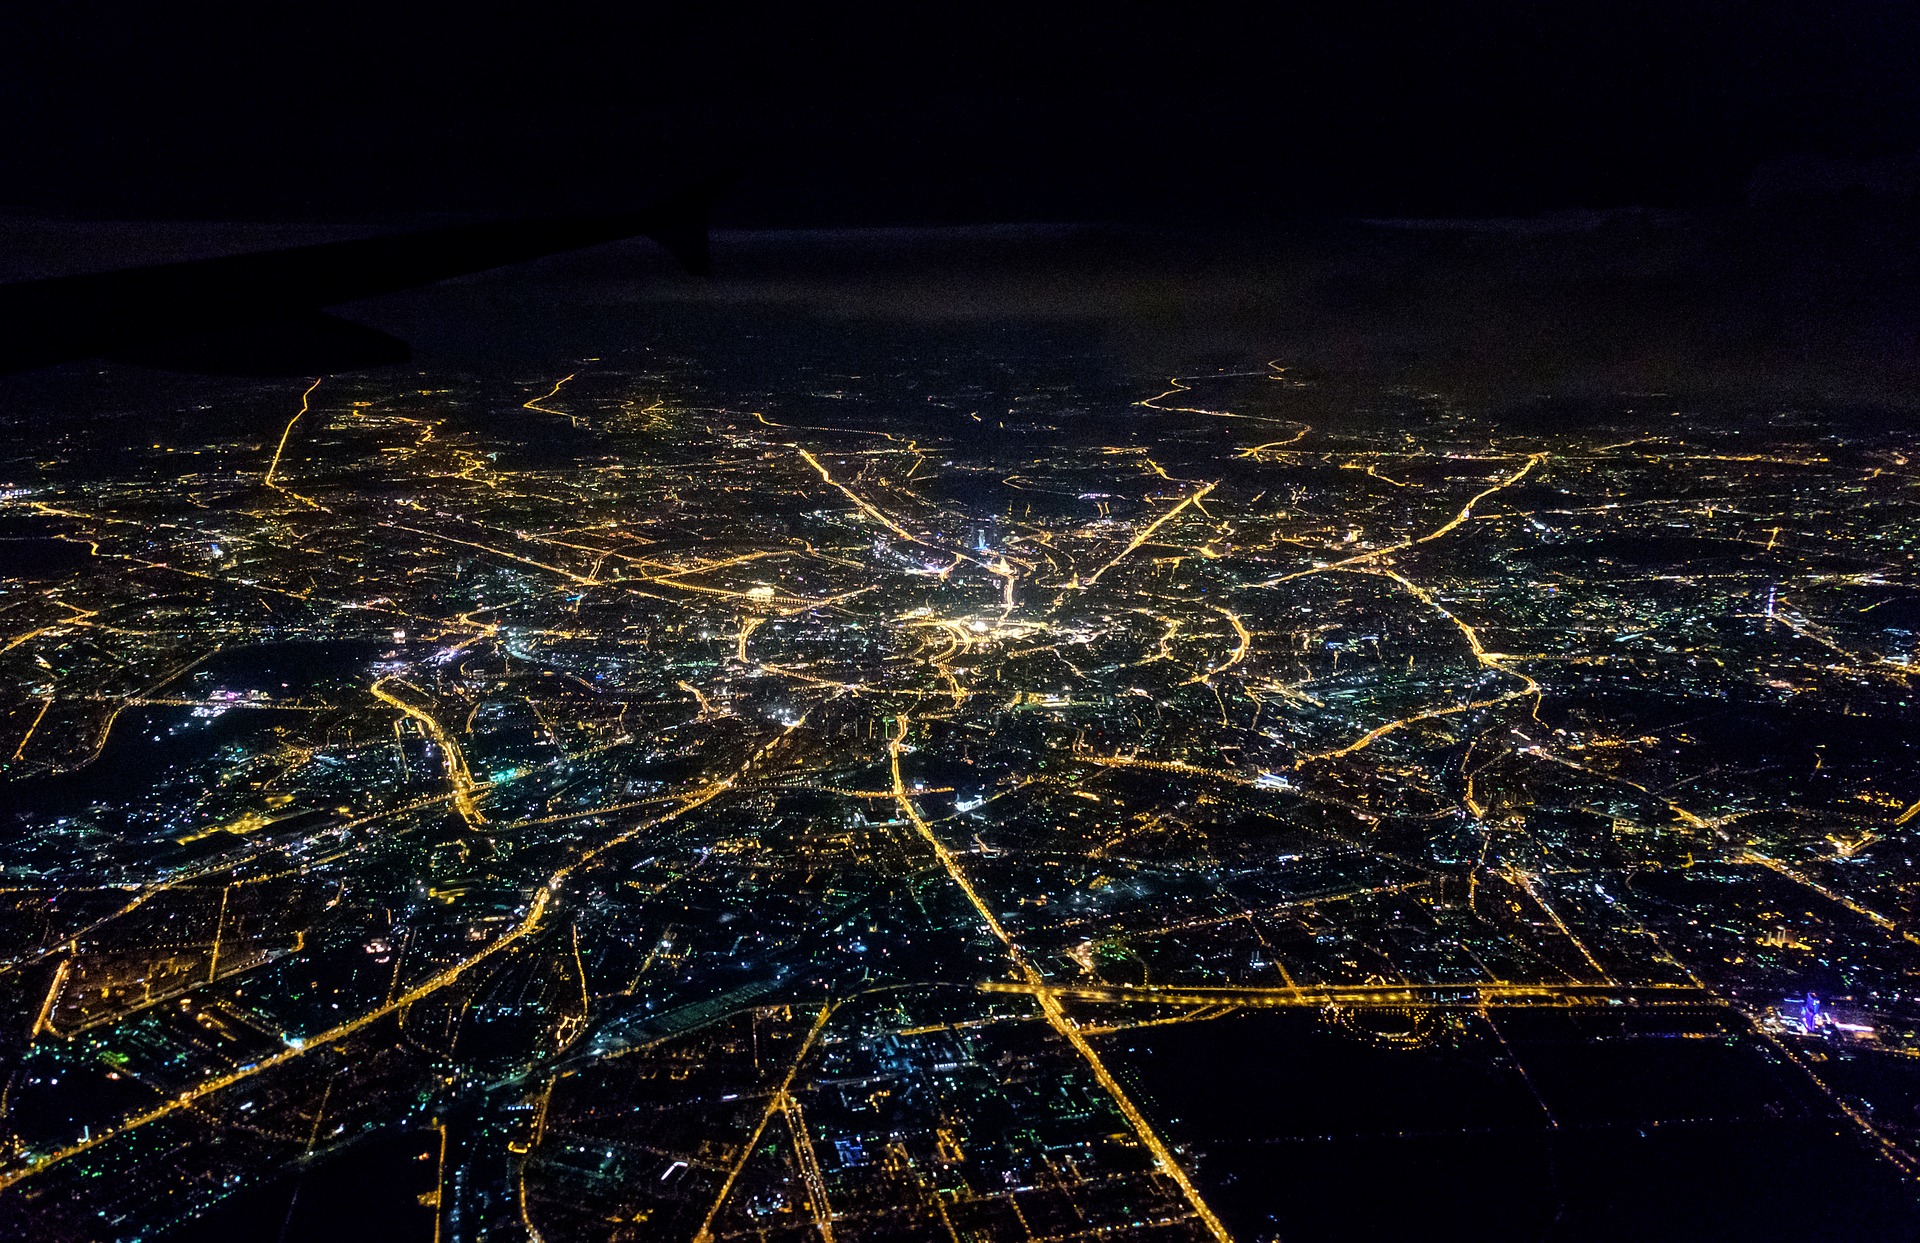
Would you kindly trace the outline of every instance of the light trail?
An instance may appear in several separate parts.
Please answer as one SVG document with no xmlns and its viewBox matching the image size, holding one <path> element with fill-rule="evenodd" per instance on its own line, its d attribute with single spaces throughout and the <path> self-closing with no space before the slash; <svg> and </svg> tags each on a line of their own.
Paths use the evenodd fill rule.
<svg viewBox="0 0 1920 1243">
<path fill-rule="evenodd" d="M 740 621 L 740 626 L 737 637 L 735 658 L 741 663 L 751 665 L 756 663 L 748 656 L 747 645 L 751 636 L 765 621 L 765 617 L 742 614 Z"/>
<path fill-rule="evenodd" d="M 1242 449 L 1237 452 L 1236 456 L 1257 461 L 1263 461 L 1262 454 L 1268 451 L 1288 448 L 1306 437 L 1312 430 L 1311 426 L 1301 425 L 1300 430 L 1290 437 Z"/>
<path fill-rule="evenodd" d="M 600 586 L 599 580 L 579 574 L 566 568 L 524 557 L 500 548 L 435 532 L 396 523 L 386 523 L 390 528 L 421 536 L 428 539 L 470 548 L 558 575 L 580 585 L 587 586 Z"/>
<path fill-rule="evenodd" d="M 597 806 L 572 812 L 560 813 L 512 822 L 508 827 L 519 828 L 569 822 L 575 820 L 607 815 L 672 801 L 679 796 L 671 795 L 656 795 L 646 798 Z"/>
<path fill-rule="evenodd" d="M 23 758 L 26 747 L 54 702 L 55 697 L 52 693 L 42 697 L 41 706 L 10 759 L 18 761 Z"/>
<path fill-rule="evenodd" d="M 93 1132 L 86 1138 L 38 1156 L 16 1169 L 0 1173 L 0 1190 L 4 1190 L 52 1166 L 93 1149 L 131 1131 L 186 1110 L 207 1097 L 269 1069 L 282 1065 L 310 1050 L 336 1042 L 452 983 L 474 966 L 524 937 L 538 925 L 552 893 L 544 888 L 538 891 L 528 913 L 516 927 L 471 957 L 445 970 L 396 998 L 357 1017 L 258 1060 L 202 1081 L 157 1105 Z"/>
<path fill-rule="evenodd" d="M 1493 707 L 1510 701 L 1533 698 L 1537 709 L 1542 689 L 1537 681 L 1525 673 L 1511 667 L 1512 655 L 1487 651 L 1476 629 L 1443 605 L 1426 589 L 1392 569 L 1368 568 L 1349 572 L 1373 574 L 1390 579 L 1438 613 L 1461 631 L 1477 664 L 1522 681 L 1522 687 L 1495 697 L 1421 711 L 1372 729 L 1355 741 L 1337 749 L 1299 756 L 1293 765 L 1297 768 L 1307 762 L 1340 758 L 1364 749 L 1380 739 L 1405 727 L 1427 721 Z"/>
<path fill-rule="evenodd" d="M 1235 419 L 1286 426 L 1301 426 L 1295 421 L 1242 414 L 1234 412 L 1205 408 L 1166 405 L 1161 404 L 1166 398 L 1194 390 L 1178 377 L 1169 377 L 1170 388 L 1150 398 L 1139 400 L 1132 404 L 1140 407 L 1166 412 L 1191 413 L 1220 418 Z M 1235 373 L 1240 377 L 1259 375 L 1263 378 L 1274 379 L 1280 377 L 1263 373 Z M 1206 378 L 1235 378 L 1234 374 Z M 1309 429 L 1305 429 L 1300 432 L 1303 437 Z"/>
<path fill-rule="evenodd" d="M 0 653 L 8 652 L 43 634 L 73 626 L 82 626 L 88 624 L 88 619 L 98 615 L 98 610 L 90 610 L 56 599 L 49 598 L 50 602 L 70 611 L 74 616 L 41 626 L 10 638 L 4 645 L 0 645 Z"/>
<path fill-rule="evenodd" d="M 926 664 L 937 672 L 945 681 L 956 708 L 962 706 L 971 693 L 962 686 L 951 668 L 951 661 L 958 655 L 974 647 L 974 637 L 967 627 L 954 620 L 938 618 L 911 618 L 911 624 L 936 630 L 947 639 L 946 650 L 927 658 Z"/>
<path fill-rule="evenodd" d="M 324 506 L 308 497 L 293 492 L 276 483 L 274 477 L 294 427 L 309 410 L 311 394 L 322 384 L 323 378 L 316 378 L 302 394 L 300 407 L 285 426 L 271 461 L 263 478 L 264 486 L 296 500 L 316 510 L 325 510 Z"/>
<path fill-rule="evenodd" d="M 1400 551 L 1442 538 L 1472 518 L 1475 506 L 1484 499 L 1516 484 L 1547 458 L 1546 453 L 1533 453 L 1517 471 L 1475 495 L 1446 523 L 1422 536 L 1407 538 L 1386 546 L 1329 563 L 1281 575 L 1256 585 L 1266 587 L 1314 575 L 1367 564 Z"/>
<path fill-rule="evenodd" d="M 1580 953 L 1602 981 L 1609 984 L 1615 983 L 1614 978 L 1566 923 L 1541 890 L 1536 875 L 1508 863 L 1503 873 L 1508 882 L 1527 893 L 1566 938 Z"/>
<path fill-rule="evenodd" d="M 1850 650 L 1828 637 L 1824 628 L 1807 620 L 1797 607 L 1783 597 L 1776 602 L 1785 608 L 1770 608 L 1767 617 L 1784 625 L 1797 635 L 1820 645 L 1852 662 L 1860 672 L 1886 677 L 1905 683 L 1911 678 L 1912 672 L 1904 666 L 1881 656 L 1865 657 Z"/>
<path fill-rule="evenodd" d="M 1122 755 L 1102 755 L 1089 752 L 1076 752 L 1074 758 L 1079 761 L 1106 767 L 1139 768 L 1207 778 L 1257 789 L 1257 779 L 1233 771 L 1203 767 L 1177 760 L 1154 760 Z"/>
<path fill-rule="evenodd" d="M 1896 921 L 1819 882 L 1781 861 L 1759 853 L 1748 848 L 1736 857 L 1735 862 L 1757 864 L 1801 885 L 1834 903 L 1866 919 L 1884 931 L 1893 932 L 1909 942 L 1920 944 L 1920 935 L 1901 927 Z"/>
<path fill-rule="evenodd" d="M 1186 680 L 1182 685 L 1189 685 L 1198 683 L 1210 685 L 1212 678 L 1241 664 L 1249 652 L 1252 635 L 1238 615 L 1220 606 L 1210 606 L 1230 622 L 1237 636 L 1237 646 L 1224 662 Z M 1165 645 L 1163 640 L 1162 649 L 1164 655 Z M 1170 628 L 1168 638 L 1172 632 Z"/>
<path fill-rule="evenodd" d="M 1218 480 L 1206 484 L 1189 495 L 1137 533 L 1122 550 L 1086 578 L 1070 585 L 1083 588 L 1091 586 L 1108 570 L 1148 541 L 1155 531 L 1175 517 L 1189 506 L 1198 502 L 1217 487 Z"/>
<path fill-rule="evenodd" d="M 899 760 L 911 719 L 903 712 L 897 718 L 897 732 L 888 745 L 891 776 L 896 803 L 924 840 L 951 879 L 972 904 L 984 926 L 1002 946 L 1031 991 L 1051 1027 L 1077 1051 L 1162 1172 L 1178 1186 L 1196 1216 L 1217 1241 L 1231 1243 L 1231 1235 L 1203 1199 L 1199 1189 L 1072 1020 L 1065 1013 L 1058 1000 L 977 891 L 958 860 L 920 814 L 906 788 Z"/>
<path fill-rule="evenodd" d="M 218 979 L 218 967 L 226 920 L 226 916 L 231 890 L 231 885 L 222 887 L 220 907 L 216 922 L 216 932 L 211 951 L 207 982 L 212 983 Z"/>
<path fill-rule="evenodd" d="M 707 719 L 724 714 L 717 712 L 707 697 L 700 689 L 685 681 L 681 680 L 676 682 L 676 687 L 693 695 L 699 707 L 701 719 Z M 744 635 L 741 643 L 744 648 Z"/>
<path fill-rule="evenodd" d="M 1158 641 L 1158 649 L 1154 654 L 1146 657 L 1138 663 L 1145 665 L 1159 661 L 1173 662 L 1171 644 L 1177 633 L 1181 624 L 1181 619 L 1176 616 L 1163 617 L 1149 613 L 1147 615 L 1162 623 L 1165 629 Z"/>
<path fill-rule="evenodd" d="M 1367 732 L 1352 742 L 1333 750 L 1299 755 L 1292 765 L 1297 768 L 1309 763 L 1345 757 L 1367 748 L 1380 739 L 1407 727 L 1431 720 L 1482 710 L 1525 697 L 1528 692 L 1516 691 L 1496 697 L 1421 711 L 1408 716 L 1390 721 Z"/>
<path fill-rule="evenodd" d="M 56 966 L 53 978 L 45 994 L 29 1033 L 29 1045 L 37 1040 L 40 1034 L 52 1031 L 52 1014 L 62 993 L 72 967 L 72 958 L 62 958 Z"/>
<path fill-rule="evenodd" d="M 872 504 L 833 478 L 826 468 L 808 450 L 794 446 L 799 454 L 819 475 L 823 481 L 841 493 L 861 512 L 902 539 L 917 543 L 923 542 Z"/>
<path fill-rule="evenodd" d="M 1494 1018 L 1491 1006 L 1482 1006 L 1478 1012 L 1501 1045 L 1507 1059 L 1530 1093 L 1547 1122 L 1550 1130 L 1559 1130 L 1562 1125 L 1519 1056 L 1519 1052 L 1507 1038 Z"/>
<path fill-rule="evenodd" d="M 551 409 L 537 403 L 548 401 L 558 395 L 563 387 L 576 376 L 573 372 L 558 380 L 549 391 L 522 404 L 522 408 L 529 410 L 553 415 L 567 419 L 572 426 L 579 427 L 579 419 L 570 413 Z"/>
<path fill-rule="evenodd" d="M 1210 1007 L 1222 1005 L 1253 1008 L 1359 1008 L 1474 1010 L 1490 1007 L 1723 1007 L 1730 1004 L 1700 986 L 1676 984 L 1519 983 L 1486 981 L 1452 983 L 1320 984 L 1274 987 L 1014 983 L 990 980 L 976 986 L 985 992 L 1026 993 L 1088 1003 Z"/>
<path fill-rule="evenodd" d="M 1341 463 L 1341 469 L 1358 470 L 1373 478 L 1377 479 L 1398 488 L 1419 488 L 1419 484 L 1398 480 L 1380 473 L 1376 464 L 1364 464 L 1357 462 Z"/>
<path fill-rule="evenodd" d="M 893 800 L 896 796 L 892 790 L 864 790 L 805 782 L 792 782 L 760 787 L 770 789 L 786 789 L 815 791 L 834 794 L 843 797 L 871 800 Z M 915 795 L 945 793 L 954 793 L 955 787 L 949 786 L 917 787 L 909 792 Z"/>
<path fill-rule="evenodd" d="M 753 1131 L 741 1148 L 737 1161 L 733 1164 L 716 1197 L 694 1237 L 695 1243 L 709 1243 L 713 1238 L 712 1225 L 726 1203 L 740 1174 L 758 1146 L 761 1137 L 774 1115 L 781 1112 L 789 1098 L 790 1088 L 809 1052 L 836 1008 L 830 1003 L 823 1005 L 805 1036 L 779 1088 L 772 1094 Z M 824 1196 L 814 1207 L 817 1214 L 825 1207 Z"/>
<path fill-rule="evenodd" d="M 486 783 L 476 783 L 472 777 L 459 744 L 432 713 L 388 691 L 385 684 L 394 683 L 417 690 L 397 677 L 389 676 L 375 681 L 370 689 L 375 698 L 399 710 L 406 716 L 416 721 L 439 750 L 451 789 L 452 803 L 458 813 L 470 826 L 478 827 L 488 822 L 478 808 L 474 796 L 476 790 L 483 790 Z"/>
<path fill-rule="evenodd" d="M 434 1119 L 432 1124 L 439 1134 L 439 1141 L 436 1168 L 436 1186 L 433 1192 L 431 1204 L 434 1209 L 434 1243 L 441 1243 L 442 1227 L 442 1217 L 444 1216 L 446 1171 L 447 1129 L 444 1123 L 438 1119 Z"/>
<path fill-rule="evenodd" d="M 871 586 L 823 598 L 809 598 L 777 595 L 761 599 L 746 592 L 678 581 L 679 576 L 777 554 L 771 551 L 763 551 L 663 575 L 652 575 L 630 580 L 616 579 L 609 582 L 593 574 L 583 575 L 565 567 L 527 557 L 496 546 L 397 523 L 385 523 L 388 527 L 436 541 L 469 548 L 553 574 L 580 586 L 589 587 L 613 586 L 632 594 L 649 596 L 634 584 L 658 584 L 679 590 L 749 601 L 761 607 L 783 608 L 791 612 L 802 612 L 831 605 L 872 590 Z M 639 560 L 614 551 L 603 554 L 626 562 Z"/>
<path fill-rule="evenodd" d="M 780 1098 L 808 1196 L 810 1209 L 823 1243 L 836 1243 L 831 1223 L 833 1214 L 802 1107 L 790 1092 L 781 1092 Z"/>
<path fill-rule="evenodd" d="M 577 917 L 571 924 L 571 948 L 580 988 L 583 1025 L 591 1011 L 591 998 L 579 946 L 578 923 Z"/>
<path fill-rule="evenodd" d="M 556 871 L 535 891 L 526 915 L 514 927 L 470 957 L 440 971 L 419 984 L 352 1019 L 256 1061 L 203 1081 L 154 1106 L 129 1116 L 82 1139 L 35 1157 L 17 1168 L 0 1173 L 0 1191 L 129 1132 L 188 1109 L 205 1098 L 320 1047 L 331 1045 L 457 981 L 475 966 L 537 931 L 552 901 L 567 878 L 626 841 L 699 808 L 725 792 L 805 722 L 804 717 L 754 752 L 732 775 L 679 796 L 681 805 L 596 844 Z"/>
</svg>

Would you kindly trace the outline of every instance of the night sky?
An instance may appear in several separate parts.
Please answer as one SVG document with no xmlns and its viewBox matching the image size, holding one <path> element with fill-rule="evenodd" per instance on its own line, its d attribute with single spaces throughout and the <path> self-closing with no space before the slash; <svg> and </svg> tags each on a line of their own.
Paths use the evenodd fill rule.
<svg viewBox="0 0 1920 1243">
<path fill-rule="evenodd" d="M 1022 220 L 1256 221 L 1317 215 L 1515 215 L 1571 207 L 1695 207 L 1737 202 L 1755 169 L 1797 155 L 1867 161 L 1912 152 L 1920 138 L 1920 17 L 1905 3 L 1515 2 L 1261 5 L 1264 16 L 1043 5 L 791 6 L 781 14 L 723 6 L 537 4 L 513 8 L 348 4 L 149 6 L 91 3 L 11 7 L 0 23 L 0 203 L 17 211 L 127 217 L 338 218 L 433 212 L 549 211 L 631 201 L 708 171 L 738 176 L 721 222 L 742 225 L 912 224 Z"/>
</svg>

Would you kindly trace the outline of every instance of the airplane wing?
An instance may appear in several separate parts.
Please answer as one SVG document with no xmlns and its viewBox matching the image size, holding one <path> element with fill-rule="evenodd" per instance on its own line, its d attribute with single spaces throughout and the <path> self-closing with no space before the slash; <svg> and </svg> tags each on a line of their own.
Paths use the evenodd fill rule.
<svg viewBox="0 0 1920 1243">
<path fill-rule="evenodd" d="M 642 235 L 655 240 L 692 274 L 707 273 L 707 215 L 717 187 L 707 183 L 641 211 L 475 223 L 365 239 L 0 285 L 0 375 L 89 358 L 108 358 L 179 370 L 246 375 L 311 375 L 405 362 L 409 355 L 407 344 L 383 333 L 324 313 L 324 308 L 579 248 Z"/>
</svg>

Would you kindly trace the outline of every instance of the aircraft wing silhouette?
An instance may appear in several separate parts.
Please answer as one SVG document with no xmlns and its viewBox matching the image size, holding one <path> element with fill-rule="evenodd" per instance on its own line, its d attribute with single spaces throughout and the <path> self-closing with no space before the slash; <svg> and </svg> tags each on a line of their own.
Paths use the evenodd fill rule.
<svg viewBox="0 0 1920 1243">
<path fill-rule="evenodd" d="M 641 211 L 474 223 L 372 238 L 0 285 L 0 375 L 89 358 L 107 358 L 178 370 L 245 375 L 311 375 L 405 362 L 411 353 L 405 343 L 384 333 L 323 312 L 325 307 L 636 235 L 654 239 L 691 273 L 707 273 L 707 215 L 716 187 L 703 185 Z"/>
</svg>

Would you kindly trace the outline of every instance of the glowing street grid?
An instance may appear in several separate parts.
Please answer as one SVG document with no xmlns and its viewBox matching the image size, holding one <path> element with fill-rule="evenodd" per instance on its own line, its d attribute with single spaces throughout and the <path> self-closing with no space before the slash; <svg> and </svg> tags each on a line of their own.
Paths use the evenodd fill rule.
<svg viewBox="0 0 1920 1243">
<path fill-rule="evenodd" d="M 1245 1030 L 1244 1059 L 1335 1040 L 1369 1058 L 1478 1057 L 1524 1137 L 1715 1123 L 1716 1110 L 1813 1133 L 1893 1188 L 1920 1174 L 1916 713 L 1920 444 L 1783 416 L 1720 425 L 1646 403 L 1591 431 L 1505 431 L 1416 394 L 1381 399 L 1392 416 L 1319 427 L 1312 384 L 1278 364 L 1148 387 L 1054 390 L 1013 401 L 982 380 L 900 401 L 849 375 L 804 400 L 712 403 L 688 373 L 586 364 L 566 380 L 402 390 L 374 378 L 248 389 L 245 419 L 207 424 L 191 409 L 107 429 L 144 442 L 105 461 L 75 432 L 10 463 L 3 534 L 37 558 L 0 596 L 5 701 L 4 998 L 11 1071 L 0 1106 L 0 1230 L 43 1239 L 156 1237 L 257 1187 L 398 1131 L 421 1239 L 1202 1239 L 1282 1234 L 1185 1106 L 1155 1041 Z M 1553 1042 L 1691 1050 L 1760 1094 L 1610 1117 L 1555 1085 Z M 1189 1069 L 1232 1087 L 1246 1072 L 1231 1060 Z"/>
</svg>

